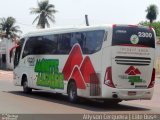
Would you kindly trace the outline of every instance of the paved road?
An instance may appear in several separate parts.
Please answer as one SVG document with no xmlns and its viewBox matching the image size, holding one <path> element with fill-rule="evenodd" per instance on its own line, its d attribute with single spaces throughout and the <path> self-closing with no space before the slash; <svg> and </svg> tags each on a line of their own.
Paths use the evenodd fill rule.
<svg viewBox="0 0 160 120">
<path fill-rule="evenodd" d="M 112 114 L 116 113 L 160 113 L 160 84 L 160 80 L 157 79 L 156 82 L 154 95 L 152 100 L 143 100 L 125 101 L 116 106 L 110 105 L 112 106 L 105 106 L 101 103 L 94 102 L 88 101 L 83 101 L 77 104 L 72 104 L 67 101 L 67 97 L 61 95 L 49 93 L 42 91 L 35 91 L 31 94 L 24 94 L 21 87 L 15 87 L 12 82 L 12 76 L 13 78 L 12 72 L 0 71 L 0 113 L 16 113 L 14 114 L 20 113 L 31 114 L 29 113 L 42 114 L 50 114 L 55 113 L 53 114 L 63 113 L 67 114 L 86 113 L 108 113 Z"/>
</svg>

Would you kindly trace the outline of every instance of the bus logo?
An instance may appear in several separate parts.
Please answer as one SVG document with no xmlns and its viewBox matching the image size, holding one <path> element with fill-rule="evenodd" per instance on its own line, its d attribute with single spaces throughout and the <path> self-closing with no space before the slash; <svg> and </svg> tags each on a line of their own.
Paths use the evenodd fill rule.
<svg viewBox="0 0 160 120">
<path fill-rule="evenodd" d="M 125 74 L 128 74 L 128 78 L 130 83 L 132 84 L 130 85 L 134 85 L 134 83 L 140 83 L 144 82 L 145 84 L 145 80 L 141 79 L 140 74 L 141 76 L 141 73 L 139 69 L 134 67 L 135 66 L 130 66 L 125 72 Z"/>
<path fill-rule="evenodd" d="M 37 83 L 36 81 L 37 86 L 49 87 L 53 89 L 64 89 L 64 84 L 63 82 L 64 78 L 63 74 L 59 72 L 58 66 L 59 64 L 59 60 L 57 59 L 37 59 L 34 71 L 38 73 L 37 78 Z"/>
<path fill-rule="evenodd" d="M 134 34 L 134 35 L 131 36 L 130 40 L 132 44 L 137 44 L 139 41 L 139 37 L 138 36 Z"/>
<path fill-rule="evenodd" d="M 34 66 L 35 60 L 35 58 L 33 57 L 28 57 L 27 61 L 29 65 L 30 66 Z"/>
</svg>

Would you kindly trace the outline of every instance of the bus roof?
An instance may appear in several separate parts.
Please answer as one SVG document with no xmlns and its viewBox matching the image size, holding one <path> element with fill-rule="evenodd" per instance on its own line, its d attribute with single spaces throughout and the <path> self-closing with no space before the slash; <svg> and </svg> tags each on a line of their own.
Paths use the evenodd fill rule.
<svg viewBox="0 0 160 120">
<path fill-rule="evenodd" d="M 24 35 L 23 37 L 39 36 L 41 35 L 54 34 L 52 33 L 57 34 L 61 33 L 76 32 L 82 31 L 97 30 L 105 30 L 113 27 L 120 26 L 133 27 L 137 26 L 135 27 L 139 27 L 150 28 L 145 26 L 139 25 L 134 25 L 118 24 L 106 24 L 104 25 L 88 26 L 80 26 L 70 27 L 52 28 L 42 29 L 38 29 L 34 31 L 32 31 Z"/>
<path fill-rule="evenodd" d="M 56 34 L 60 33 L 75 32 L 81 31 L 96 30 L 104 30 L 108 28 L 112 27 L 112 25 L 99 25 L 97 26 L 79 26 L 73 27 L 59 28 L 54 28 L 40 29 L 33 31 L 30 32 L 24 35 L 23 37 L 27 37 L 34 36 L 51 34 L 55 33 Z"/>
</svg>

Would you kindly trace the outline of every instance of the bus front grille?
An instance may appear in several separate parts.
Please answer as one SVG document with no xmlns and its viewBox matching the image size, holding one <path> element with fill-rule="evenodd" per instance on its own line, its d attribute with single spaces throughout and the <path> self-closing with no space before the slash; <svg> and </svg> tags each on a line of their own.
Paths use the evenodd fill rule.
<svg viewBox="0 0 160 120">
<path fill-rule="evenodd" d="M 133 65 L 142 66 L 146 66 L 150 64 L 151 62 L 151 58 L 145 57 L 139 57 L 125 56 L 117 56 L 115 57 L 115 61 L 117 64 L 124 65 Z"/>
</svg>

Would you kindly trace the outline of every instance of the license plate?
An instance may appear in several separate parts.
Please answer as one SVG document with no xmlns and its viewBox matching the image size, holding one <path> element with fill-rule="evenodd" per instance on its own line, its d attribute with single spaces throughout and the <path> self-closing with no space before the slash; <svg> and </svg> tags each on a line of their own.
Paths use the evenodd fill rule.
<svg viewBox="0 0 160 120">
<path fill-rule="evenodd" d="M 128 95 L 131 96 L 136 95 L 136 91 L 128 91 Z"/>
</svg>

